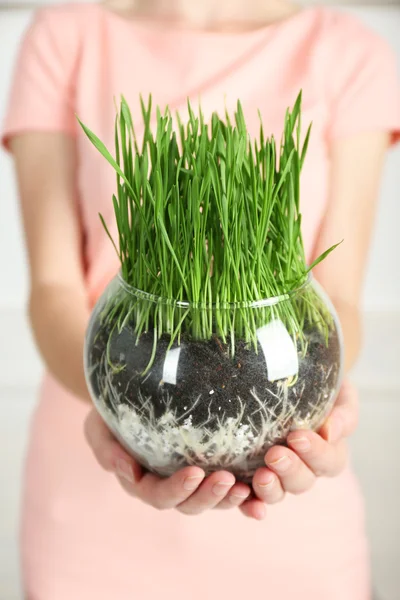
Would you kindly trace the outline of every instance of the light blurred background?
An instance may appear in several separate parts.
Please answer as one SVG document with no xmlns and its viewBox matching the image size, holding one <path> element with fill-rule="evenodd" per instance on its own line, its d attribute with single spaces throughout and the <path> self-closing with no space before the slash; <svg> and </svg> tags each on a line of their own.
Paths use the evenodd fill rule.
<svg viewBox="0 0 400 600">
<path fill-rule="evenodd" d="M 364 350 L 353 377 L 360 389 L 362 404 L 360 428 L 352 441 L 353 461 L 367 500 L 368 526 L 372 547 L 374 580 L 379 600 L 400 600 L 400 520 L 398 513 L 400 490 L 400 438 L 399 434 L 400 412 L 400 229 L 400 147 L 391 152 L 387 162 L 364 295 L 365 326 L 366 330 Z M 0 600 L 21 600 L 18 569 L 17 535 L 21 471 L 30 415 L 35 404 L 35 390 L 40 379 L 41 365 L 33 345 L 25 317 L 25 305 L 27 293 L 27 273 L 11 159 L 0 151 L 0 400 Z M 15 57 L 20 39 L 36 6 L 21 0 L 0 0 L 0 120 L 3 116 Z M 400 63 L 400 0 L 331 0 L 338 9 L 352 12 L 388 40 L 396 52 Z"/>
</svg>

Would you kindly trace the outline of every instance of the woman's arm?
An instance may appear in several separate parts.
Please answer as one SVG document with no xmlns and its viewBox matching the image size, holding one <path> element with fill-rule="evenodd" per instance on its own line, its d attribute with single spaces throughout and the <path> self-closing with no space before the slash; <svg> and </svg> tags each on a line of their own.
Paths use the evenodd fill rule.
<svg viewBox="0 0 400 600">
<path fill-rule="evenodd" d="M 62 134 L 52 133 L 28 133 L 11 138 L 10 145 L 15 161 L 24 229 L 28 254 L 30 278 L 29 315 L 36 343 L 47 368 L 55 378 L 75 395 L 85 400 L 90 400 L 85 382 L 82 363 L 84 334 L 89 316 L 89 311 L 85 289 L 81 255 L 82 239 L 78 215 L 75 185 L 75 156 L 73 140 Z"/>
<path fill-rule="evenodd" d="M 379 192 L 384 160 L 389 143 L 389 135 L 385 133 L 371 133 L 336 141 L 331 147 L 331 169 L 330 196 L 328 206 L 315 249 L 315 256 L 319 255 L 327 248 L 343 239 L 344 241 L 328 258 L 316 267 L 314 274 L 329 295 L 337 310 L 343 328 L 345 347 L 345 367 L 347 371 L 352 367 L 360 351 L 362 332 L 360 312 L 361 298 L 365 271 Z"/>
</svg>

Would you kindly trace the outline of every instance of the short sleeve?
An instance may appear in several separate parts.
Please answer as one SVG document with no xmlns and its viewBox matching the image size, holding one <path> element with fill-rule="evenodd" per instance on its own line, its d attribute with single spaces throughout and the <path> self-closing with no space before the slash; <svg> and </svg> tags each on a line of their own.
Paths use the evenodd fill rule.
<svg viewBox="0 0 400 600">
<path fill-rule="evenodd" d="M 341 21 L 341 29 L 337 40 L 336 55 L 333 59 L 336 67 L 329 70 L 332 113 L 329 134 L 329 138 L 339 138 L 365 132 L 386 131 L 390 133 L 392 144 L 400 139 L 400 88 L 398 68 L 396 55 L 384 39 L 352 19 Z"/>
<path fill-rule="evenodd" d="M 76 129 L 73 106 L 74 94 L 74 74 L 77 52 L 77 37 L 58 9 L 43 9 L 38 11 L 24 35 L 17 55 L 5 119 L 3 124 L 1 141 L 4 148 L 8 150 L 8 142 L 13 135 L 29 131 L 55 131 L 75 135 Z"/>
</svg>

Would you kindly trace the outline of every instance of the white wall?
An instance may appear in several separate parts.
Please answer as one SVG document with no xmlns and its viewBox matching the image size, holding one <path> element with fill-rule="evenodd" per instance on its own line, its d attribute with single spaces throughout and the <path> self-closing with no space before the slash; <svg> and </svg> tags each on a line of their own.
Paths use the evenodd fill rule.
<svg viewBox="0 0 400 600">
<path fill-rule="evenodd" d="M 24 257 L 22 234 L 18 216 L 18 206 L 16 196 L 15 181 L 13 176 L 11 160 L 0 150 L 0 204 L 1 208 L 0 229 L 0 274 L 1 278 L 0 291 L 0 309 L 18 308 L 24 305 L 27 287 L 26 282 L 26 269 Z M 11 11 L 0 11 L 0 54 L 1 58 L 0 75 L 0 117 L 3 118 L 12 71 L 13 64 L 21 35 L 31 16 L 31 11 Z"/>
<path fill-rule="evenodd" d="M 400 311 L 400 271 L 399 267 L 400 239 L 397 224 L 400 218 L 400 147 L 398 147 L 388 155 L 382 188 L 381 202 L 378 213 L 373 244 L 371 250 L 370 259 L 364 295 L 364 304 L 366 309 L 374 311 L 385 310 Z M 364 22 L 388 40 L 397 54 L 400 69 L 400 6 L 394 7 L 383 7 L 353 8 L 351 12 L 362 18 Z"/>
<path fill-rule="evenodd" d="M 365 291 L 365 306 L 367 310 L 400 310 L 400 276 L 398 262 L 400 247 L 398 224 L 400 217 L 400 147 L 389 155 L 383 184 L 381 205 L 380 204 Z M 1 216 L 0 221 L 0 309 L 20 308 L 24 305 L 27 291 L 26 271 L 21 230 L 19 223 L 15 186 L 10 159 L 0 151 Z M 0 12 L 0 119 L 3 115 L 11 74 L 12 66 L 20 37 L 31 15 L 31 11 L 27 9 L 10 10 Z M 400 8 L 388 7 L 358 7 L 351 10 L 386 38 L 392 45 L 400 59 Z"/>
</svg>

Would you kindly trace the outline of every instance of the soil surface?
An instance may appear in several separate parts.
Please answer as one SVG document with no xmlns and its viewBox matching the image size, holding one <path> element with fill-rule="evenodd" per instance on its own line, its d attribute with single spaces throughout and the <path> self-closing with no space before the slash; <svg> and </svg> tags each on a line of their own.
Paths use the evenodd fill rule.
<svg viewBox="0 0 400 600">
<path fill-rule="evenodd" d="M 137 346 L 133 331 L 128 325 L 120 334 L 112 333 L 109 341 L 110 331 L 106 328 L 98 328 L 88 345 L 89 351 L 88 361 L 91 371 L 90 379 L 94 395 L 100 398 L 106 378 L 116 393 L 103 399 L 113 411 L 119 403 L 128 404 L 139 411 L 143 411 L 143 399 L 150 399 L 155 420 L 165 415 L 166 407 L 174 413 L 178 422 L 191 414 L 191 424 L 195 427 L 207 424 L 207 428 L 211 433 L 221 420 L 231 417 L 236 418 L 244 409 L 242 423 L 250 421 L 256 429 L 261 427 L 266 414 L 280 414 L 283 402 L 296 406 L 296 421 L 307 421 L 317 405 L 329 402 L 337 384 L 340 359 L 340 345 L 337 332 L 332 330 L 328 346 L 319 334 L 313 333 L 308 339 L 307 353 L 304 358 L 299 356 L 299 371 L 297 381 L 283 390 L 282 381 L 270 382 L 264 355 L 259 345 L 257 354 L 252 346 L 240 341 L 236 342 L 236 353 L 233 360 L 229 355 L 229 346 L 224 344 L 216 337 L 206 342 L 199 342 L 182 339 L 176 382 L 176 386 L 163 382 L 163 365 L 169 341 L 165 336 L 158 341 L 155 359 L 150 370 L 145 376 L 141 375 L 149 363 L 153 347 L 153 332 L 142 333 Z M 107 341 L 109 345 L 108 362 L 106 356 Z M 110 366 L 110 362 L 114 367 L 114 373 Z"/>
</svg>

